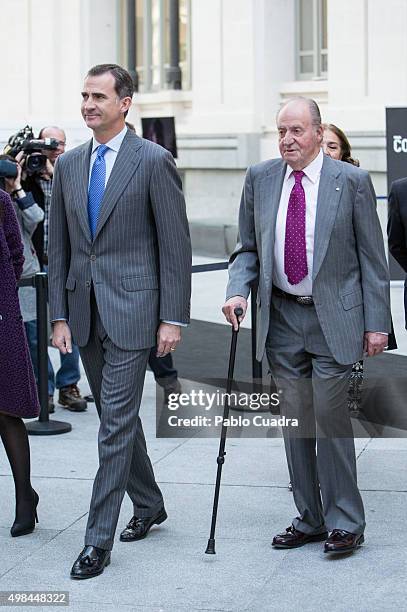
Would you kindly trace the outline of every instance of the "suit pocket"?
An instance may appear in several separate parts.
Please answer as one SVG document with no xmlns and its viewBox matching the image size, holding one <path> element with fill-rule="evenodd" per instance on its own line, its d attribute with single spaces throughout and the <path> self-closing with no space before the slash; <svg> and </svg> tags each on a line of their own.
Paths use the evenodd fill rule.
<svg viewBox="0 0 407 612">
<path fill-rule="evenodd" d="M 355 291 L 341 296 L 340 297 L 344 310 L 349 310 L 363 304 L 363 298 L 362 291 L 359 289 Z"/>
<path fill-rule="evenodd" d="M 67 277 L 66 284 L 65 286 L 67 290 L 72 291 L 75 289 L 76 285 L 76 279 Z"/>
<path fill-rule="evenodd" d="M 122 277 L 121 282 L 124 289 L 129 292 L 134 291 L 147 290 L 151 290 L 158 289 L 158 278 L 155 276 L 132 276 L 130 277 Z"/>
</svg>

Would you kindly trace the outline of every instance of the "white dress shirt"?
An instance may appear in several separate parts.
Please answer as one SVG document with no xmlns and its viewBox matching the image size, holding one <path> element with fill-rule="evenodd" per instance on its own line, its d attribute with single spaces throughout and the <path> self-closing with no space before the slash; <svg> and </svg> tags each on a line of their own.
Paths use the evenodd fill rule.
<svg viewBox="0 0 407 612">
<path fill-rule="evenodd" d="M 109 141 L 105 145 L 109 148 L 106 152 L 104 156 L 106 168 L 105 187 L 107 183 L 114 165 L 118 152 L 126 134 L 128 129 L 126 125 L 120 132 Z M 97 156 L 97 149 L 102 144 L 98 142 L 94 136 L 93 138 L 92 151 L 90 161 L 89 174 L 89 178 L 88 187 L 89 187 L 92 169 Z"/>
<path fill-rule="evenodd" d="M 301 282 L 295 285 L 290 284 L 284 271 L 284 262 L 285 240 L 287 210 L 291 191 L 295 184 L 293 169 L 288 165 L 283 183 L 276 223 L 273 270 L 273 284 L 287 293 L 303 296 L 312 296 L 312 279 L 314 244 L 315 224 L 320 177 L 323 163 L 323 153 L 321 149 L 317 156 L 303 171 L 305 175 L 302 179 L 302 184 L 305 192 L 306 210 L 306 250 L 308 274 Z"/>
</svg>

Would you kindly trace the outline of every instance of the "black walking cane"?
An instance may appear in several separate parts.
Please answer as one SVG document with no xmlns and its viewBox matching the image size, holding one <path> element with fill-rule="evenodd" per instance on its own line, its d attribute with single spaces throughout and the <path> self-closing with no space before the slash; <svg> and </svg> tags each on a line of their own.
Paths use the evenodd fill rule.
<svg viewBox="0 0 407 612">
<path fill-rule="evenodd" d="M 238 322 L 238 327 L 236 331 L 232 326 L 232 336 L 229 360 L 228 374 L 224 407 L 222 426 L 219 449 L 219 453 L 217 459 L 217 473 L 214 497 L 213 509 L 210 535 L 205 553 L 208 554 L 215 554 L 215 534 L 217 514 L 219 497 L 222 469 L 225 460 L 224 458 L 226 454 L 225 449 L 227 430 L 227 426 L 225 423 L 229 415 L 229 399 L 232 389 L 233 378 L 237 341 L 237 337 L 240 327 L 239 318 L 243 313 L 242 307 L 236 307 L 234 313 Z"/>
</svg>

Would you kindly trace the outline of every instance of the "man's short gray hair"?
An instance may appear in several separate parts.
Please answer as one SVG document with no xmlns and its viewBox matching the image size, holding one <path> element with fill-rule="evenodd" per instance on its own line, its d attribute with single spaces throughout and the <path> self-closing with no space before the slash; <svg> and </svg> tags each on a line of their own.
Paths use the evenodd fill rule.
<svg viewBox="0 0 407 612">
<path fill-rule="evenodd" d="M 277 120 L 281 111 L 289 104 L 293 102 L 299 101 L 303 101 L 308 106 L 312 120 L 312 124 L 316 127 L 320 127 L 322 123 L 321 115 L 320 110 L 318 105 L 314 99 L 301 96 L 297 96 L 292 98 L 291 98 L 284 103 L 277 113 Z"/>
</svg>

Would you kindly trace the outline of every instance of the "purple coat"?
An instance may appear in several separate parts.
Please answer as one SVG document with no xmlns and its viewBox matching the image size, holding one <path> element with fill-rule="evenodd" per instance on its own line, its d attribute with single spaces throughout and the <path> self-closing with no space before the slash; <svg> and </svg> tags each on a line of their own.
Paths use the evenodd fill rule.
<svg viewBox="0 0 407 612">
<path fill-rule="evenodd" d="M 25 418 L 32 418 L 39 415 L 39 405 L 35 380 L 18 299 L 17 283 L 22 271 L 24 258 L 19 226 L 15 214 L 12 202 L 8 194 L 0 189 L 0 411 L 15 416 Z"/>
</svg>

